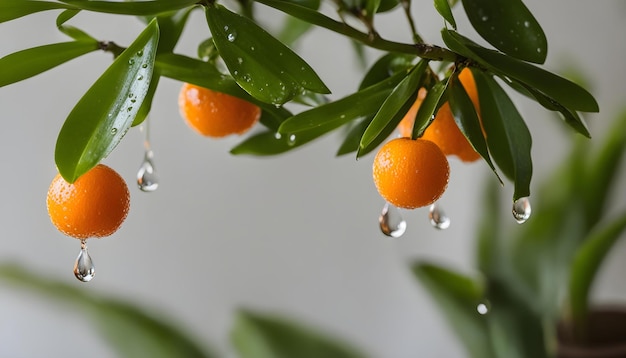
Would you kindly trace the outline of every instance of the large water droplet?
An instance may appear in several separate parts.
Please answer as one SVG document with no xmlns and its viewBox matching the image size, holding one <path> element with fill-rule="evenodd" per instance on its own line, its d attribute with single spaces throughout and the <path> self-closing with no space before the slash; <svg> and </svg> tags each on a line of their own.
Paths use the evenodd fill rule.
<svg viewBox="0 0 626 358">
<path fill-rule="evenodd" d="M 445 215 L 444 211 L 442 210 L 440 204 L 435 203 L 430 206 L 429 214 L 429 218 L 431 225 L 437 229 L 444 230 L 450 227 L 451 221 L 449 217 Z"/>
<path fill-rule="evenodd" d="M 227 40 L 230 42 L 234 42 L 236 40 L 237 36 L 237 35 L 236 31 L 232 31 L 227 34 Z"/>
<path fill-rule="evenodd" d="M 516 200 L 513 204 L 512 213 L 517 223 L 521 224 L 525 222 L 530 218 L 531 214 L 531 207 L 530 202 L 528 197 L 523 197 Z"/>
<path fill-rule="evenodd" d="M 158 178 L 155 171 L 153 161 L 152 163 L 153 152 L 150 150 L 145 153 L 144 159 L 137 173 L 137 182 L 139 189 L 145 192 L 151 192 L 155 191 L 159 187 Z"/>
<path fill-rule="evenodd" d="M 81 240 L 81 250 L 75 262 L 73 271 L 76 278 L 82 282 L 88 282 L 94 278 L 95 274 L 95 267 L 91 258 L 88 252 L 86 244 L 86 240 Z"/>
<path fill-rule="evenodd" d="M 397 238 L 401 237 L 405 232 L 407 227 L 406 222 L 401 215 L 399 209 L 386 202 L 379 217 L 379 221 L 381 232 L 386 235 L 390 237 Z"/>
</svg>

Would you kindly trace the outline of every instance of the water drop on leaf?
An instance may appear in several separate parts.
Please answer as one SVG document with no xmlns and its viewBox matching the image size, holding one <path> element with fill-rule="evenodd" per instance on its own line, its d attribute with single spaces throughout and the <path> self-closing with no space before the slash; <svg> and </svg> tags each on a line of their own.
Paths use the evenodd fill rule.
<svg viewBox="0 0 626 358">
<path fill-rule="evenodd" d="M 530 218 L 531 214 L 531 207 L 530 202 L 528 197 L 522 197 L 515 201 L 512 208 L 512 213 L 517 223 L 521 224 L 525 222 Z"/>
</svg>

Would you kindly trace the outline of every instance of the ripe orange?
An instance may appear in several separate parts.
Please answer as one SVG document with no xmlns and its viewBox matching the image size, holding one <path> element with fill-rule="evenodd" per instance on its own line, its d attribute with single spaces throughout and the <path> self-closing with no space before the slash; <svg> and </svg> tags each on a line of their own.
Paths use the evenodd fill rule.
<svg viewBox="0 0 626 358">
<path fill-rule="evenodd" d="M 480 158 L 480 154 L 477 153 L 463 134 L 458 128 L 448 102 L 441 106 L 432 122 L 423 134 L 422 139 L 429 140 L 437 144 L 446 155 L 455 155 L 465 162 L 473 162 Z M 480 111 L 476 85 L 470 70 L 466 67 L 459 75 L 459 79 L 479 114 Z M 418 96 L 418 100 L 410 110 L 400 124 L 399 128 L 402 137 L 411 137 L 414 119 L 421 103 Z"/>
<path fill-rule="evenodd" d="M 178 100 L 179 108 L 181 115 L 189 126 L 201 135 L 218 138 L 227 136 L 233 134 L 242 134 L 249 130 L 259 119 L 261 115 L 261 110 L 258 106 L 233 96 L 219 92 L 214 91 L 187 83 L 185 83 L 181 89 Z"/>
<path fill-rule="evenodd" d="M 446 157 L 438 146 L 430 141 L 421 139 L 413 140 L 409 138 L 396 138 L 385 144 L 379 151 L 375 157 L 373 165 L 373 179 L 379 194 L 388 202 L 399 208 L 412 209 L 429 205 L 435 202 L 443 193 L 447 187 L 450 169 Z"/>
<path fill-rule="evenodd" d="M 102 237 L 111 235 L 121 226 L 129 211 L 130 200 L 128 187 L 123 179 L 116 171 L 105 165 L 99 164 L 76 180 L 73 184 L 66 182 L 59 174 L 53 179 L 47 194 L 47 208 L 51 220 L 58 230 L 69 236 L 80 239 L 85 239 L 93 237 Z"/>
</svg>

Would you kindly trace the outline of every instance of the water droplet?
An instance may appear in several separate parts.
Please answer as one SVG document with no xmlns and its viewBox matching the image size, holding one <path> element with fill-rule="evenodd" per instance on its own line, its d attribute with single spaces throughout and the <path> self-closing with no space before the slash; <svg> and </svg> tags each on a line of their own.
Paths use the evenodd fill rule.
<svg viewBox="0 0 626 358">
<path fill-rule="evenodd" d="M 148 64 L 144 63 L 144 65 L 143 63 L 141 67 L 145 69 L 146 68 L 148 67 Z"/>
<path fill-rule="evenodd" d="M 137 78 L 137 80 L 141 81 L 144 77 L 142 76 L 144 75 L 139 75 Z"/>
<path fill-rule="evenodd" d="M 91 258 L 88 252 L 86 244 L 86 240 L 81 240 L 81 250 L 75 262 L 73 271 L 76 278 L 82 282 L 89 282 L 95 275 L 95 267 Z"/>
<path fill-rule="evenodd" d="M 131 58 L 132 59 L 129 59 L 128 63 L 130 64 L 128 65 L 132 65 L 131 66 L 135 64 L 135 59 Z"/>
<path fill-rule="evenodd" d="M 250 49 L 251 51 L 255 51 L 255 47 L 253 46 L 251 46 Z"/>
<path fill-rule="evenodd" d="M 531 214 L 531 207 L 530 202 L 528 197 L 523 197 L 516 200 L 513 204 L 512 213 L 517 223 L 521 224 L 525 222 L 530 218 Z"/>
<path fill-rule="evenodd" d="M 137 53 L 137 56 L 141 57 L 142 55 L 143 57 L 143 50 L 139 50 Z"/>
<path fill-rule="evenodd" d="M 449 228 L 451 221 L 449 217 L 445 215 L 444 211 L 441 208 L 439 204 L 435 203 L 430 206 L 429 214 L 429 218 L 431 225 L 437 229 L 442 230 Z"/>
<path fill-rule="evenodd" d="M 295 134 L 291 134 L 288 138 L 288 145 L 292 146 L 295 145 L 297 139 Z"/>
<path fill-rule="evenodd" d="M 399 209 L 386 202 L 379 217 L 379 222 L 382 233 L 390 237 L 397 238 L 401 237 L 405 232 L 407 227 L 406 222 L 401 215 Z"/>
<path fill-rule="evenodd" d="M 488 314 L 491 308 L 491 305 L 489 301 L 485 300 L 477 305 L 476 309 L 477 311 L 480 315 L 484 315 Z"/>
<path fill-rule="evenodd" d="M 234 31 L 231 32 L 227 34 L 227 39 L 229 42 L 233 42 L 235 41 L 237 37 L 237 33 Z"/>
<path fill-rule="evenodd" d="M 113 135 L 117 133 L 118 131 L 118 129 L 114 127 L 111 129 L 111 134 L 113 134 Z"/>
<path fill-rule="evenodd" d="M 524 21 L 524 25 L 526 28 L 530 27 L 530 25 L 529 21 Z"/>
<path fill-rule="evenodd" d="M 224 26 L 224 31 L 228 31 L 229 30 L 229 26 L 227 25 Z"/>
<path fill-rule="evenodd" d="M 540 53 L 542 52 L 542 49 L 541 48 L 537 48 L 537 52 Z"/>
<path fill-rule="evenodd" d="M 238 57 L 237 60 L 238 64 L 242 64 L 243 63 L 243 59 L 240 57 Z"/>
<path fill-rule="evenodd" d="M 485 22 L 489 20 L 489 17 L 485 15 L 484 14 L 481 18 L 481 20 Z"/>
<path fill-rule="evenodd" d="M 153 152 L 150 150 L 145 153 L 144 159 L 137 173 L 137 183 L 140 190 L 146 192 L 152 192 L 157 189 L 159 184 L 152 160 Z"/>
<path fill-rule="evenodd" d="M 276 139 L 278 140 L 282 138 L 282 135 L 278 132 L 277 131 L 274 135 L 275 139 Z"/>
</svg>

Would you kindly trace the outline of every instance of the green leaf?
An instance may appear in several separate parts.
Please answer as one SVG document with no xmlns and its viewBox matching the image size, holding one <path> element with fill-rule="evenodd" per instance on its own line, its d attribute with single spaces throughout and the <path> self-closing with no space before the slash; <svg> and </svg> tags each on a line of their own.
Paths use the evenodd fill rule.
<svg viewBox="0 0 626 358">
<path fill-rule="evenodd" d="M 506 176 L 514 182 L 515 186 L 513 200 L 530 195 L 530 185 L 532 174 L 532 162 L 531 153 L 532 137 L 523 119 L 506 93 L 493 78 L 487 76 L 478 70 L 472 69 L 472 73 L 475 79 L 478 90 L 483 122 L 490 153 L 498 166 Z"/>
<path fill-rule="evenodd" d="M 457 28 L 455 20 L 449 3 L 448 0 L 434 0 L 434 4 L 435 8 L 442 17 L 455 29 Z"/>
<path fill-rule="evenodd" d="M 156 15 L 162 13 L 183 9 L 197 4 L 199 0 L 163 0 L 141 1 L 131 1 L 119 2 L 111 1 L 91 0 L 87 1 L 83 0 L 58 0 L 64 3 L 68 4 L 75 8 L 83 10 L 106 13 L 127 15 L 142 16 Z"/>
<path fill-rule="evenodd" d="M 311 23 L 299 19 L 292 16 L 287 16 L 281 29 L 278 35 L 278 39 L 283 43 L 287 45 L 292 45 L 304 34 L 312 27 Z M 313 10 L 318 10 L 321 4 L 321 0 L 290 0 L 294 3 Z"/>
<path fill-rule="evenodd" d="M 158 73 L 158 69 L 154 69 L 151 81 L 147 92 L 143 102 L 140 107 L 132 123 L 132 127 L 136 126 L 144 122 L 148 116 L 151 110 L 152 106 L 153 99 L 157 88 L 160 81 L 160 74 Z"/>
<path fill-rule="evenodd" d="M 366 148 L 378 138 L 382 136 L 386 137 L 384 129 L 388 127 L 396 127 L 408 109 L 414 102 L 424 74 L 428 66 L 428 61 L 420 61 L 393 90 L 385 100 L 366 130 L 361 139 L 360 148 Z"/>
<path fill-rule="evenodd" d="M 437 82 L 427 93 L 418 110 L 414 123 L 412 138 L 417 138 L 421 137 L 428 126 L 432 121 L 436 113 L 446 100 L 445 94 L 450 80 L 445 81 Z"/>
<path fill-rule="evenodd" d="M 365 356 L 335 338 L 326 336 L 312 328 L 281 318 L 268 315 L 263 315 L 255 312 L 240 310 L 237 315 L 234 328 L 231 333 L 232 342 L 240 358 L 327 358 L 361 358 Z"/>
<path fill-rule="evenodd" d="M 68 5 L 54 2 L 23 0 L 2 0 L 0 3 L 0 23 L 15 19 L 34 13 L 48 10 L 59 9 L 73 9 L 73 7 Z"/>
<path fill-rule="evenodd" d="M 503 219 L 501 213 L 502 211 L 499 204 L 499 198 L 500 188 L 491 180 L 486 180 L 483 191 L 483 198 L 480 205 L 480 217 L 477 231 L 476 260 L 478 269 L 488 277 L 495 275 L 501 271 L 500 266 L 503 259 L 502 256 L 500 239 Z"/>
<path fill-rule="evenodd" d="M 10 54 L 0 59 L 0 67 L 2 70 L 0 73 L 0 87 L 4 86 L 32 77 L 82 55 L 100 49 L 97 41 L 72 41 L 68 42 L 46 45 L 24 50 Z"/>
<path fill-rule="evenodd" d="M 60 173 L 66 181 L 71 183 L 96 165 L 116 147 L 132 124 L 149 90 L 152 76 L 159 35 L 158 23 L 154 19 L 129 47 L 123 51 L 78 102 L 66 120 L 58 136 L 55 153 L 55 160 Z"/>
<path fill-rule="evenodd" d="M 160 30 L 161 35 L 159 41 L 158 53 L 171 53 L 174 49 L 178 42 L 186 24 L 190 14 L 194 7 L 189 7 L 180 10 L 158 15 L 157 20 Z"/>
<path fill-rule="evenodd" d="M 180 81 L 189 83 L 240 98 L 255 104 L 262 108 L 264 112 L 271 114 L 273 118 L 273 123 L 272 128 L 277 129 L 281 122 L 286 118 L 290 117 L 291 113 L 282 107 L 278 108 L 273 105 L 260 101 L 250 95 L 239 87 L 232 77 L 220 73 L 212 64 L 181 55 L 173 54 L 159 54 L 156 59 L 156 65 L 160 75 Z"/>
<path fill-rule="evenodd" d="M 76 40 L 80 41 L 93 42 L 97 42 L 97 40 L 83 31 L 75 27 L 64 24 L 80 12 L 80 10 L 71 9 L 63 11 L 57 18 L 56 23 L 58 29 L 63 33 L 71 37 Z"/>
<path fill-rule="evenodd" d="M 482 37 L 499 50 L 509 55 L 522 60 L 538 63 L 544 63 L 547 55 L 547 39 L 540 25 L 521 0 L 463 0 L 462 2 L 466 13 L 473 27 Z"/>
<path fill-rule="evenodd" d="M 116 355 L 121 358 L 149 357 L 160 358 L 186 358 L 190 357 L 205 358 L 217 357 L 196 342 L 184 331 L 172 324 L 170 320 L 150 312 L 143 308 L 117 299 L 104 297 L 100 294 L 92 294 L 73 285 L 67 284 L 56 280 L 50 277 L 42 277 L 40 273 L 31 273 L 16 265 L 4 264 L 0 266 L 0 280 L 19 288 L 31 290 L 38 296 L 55 300 L 70 307 L 74 310 L 79 309 L 85 313 L 84 317 L 90 320 L 99 331 L 101 336 Z"/>
<path fill-rule="evenodd" d="M 359 90 L 369 87 L 386 79 L 399 72 L 408 72 L 411 68 L 415 66 L 414 61 L 416 57 L 414 55 L 410 55 L 394 53 L 387 53 L 378 59 L 370 68 L 363 78 L 359 86 Z"/>
<path fill-rule="evenodd" d="M 602 263 L 616 242 L 622 235 L 626 229 L 626 213 L 622 213 L 617 218 L 591 233 L 577 252 L 572 264 L 569 288 L 570 307 L 574 320 L 578 323 L 583 323 L 589 308 L 588 298 L 591 287 L 598 271 Z"/>
<path fill-rule="evenodd" d="M 279 128 L 279 132 L 285 134 L 296 134 L 319 127 L 328 125 L 332 125 L 336 128 L 353 120 L 370 115 L 377 112 L 384 100 L 388 97 L 390 92 L 402 77 L 399 74 L 393 77 L 343 98 L 336 101 L 301 112 L 294 116 L 284 121 Z"/>
<path fill-rule="evenodd" d="M 468 140 L 472 146 L 482 157 L 492 170 L 502 184 L 502 181 L 498 174 L 490 157 L 487 145 L 481 128 L 481 124 L 472 101 L 464 89 L 456 74 L 451 77 L 452 82 L 448 87 L 450 108 L 454 116 L 455 121 L 460 130 Z"/>
<path fill-rule="evenodd" d="M 319 93 L 329 93 L 328 89 L 310 66 L 294 52 L 257 25 L 252 20 L 232 12 L 219 5 L 207 7 L 206 14 L 207 20 L 215 43 L 230 72 L 240 86 L 254 97 L 265 102 L 275 104 L 283 104 L 291 99 L 304 89 Z"/>
<path fill-rule="evenodd" d="M 369 125 L 374 116 L 370 116 L 372 117 L 367 117 L 351 127 L 347 132 L 345 137 L 336 154 L 338 156 L 339 156 L 355 152 L 359 149 L 360 141 L 363 134 Z"/>
<path fill-rule="evenodd" d="M 448 47 L 452 50 L 463 55 L 479 61 L 495 73 L 502 76 L 506 76 L 525 84 L 533 88 L 566 107 L 570 109 L 588 112 L 598 112 L 598 105 L 594 97 L 580 86 L 568 80 L 535 66 L 497 52 L 492 50 L 486 49 L 474 43 L 470 40 L 451 30 L 444 29 L 441 36 Z"/>
<path fill-rule="evenodd" d="M 446 317 L 452 330 L 456 333 L 467 350 L 470 356 L 474 358 L 496 358 L 492 351 L 485 318 L 475 310 L 482 298 L 484 289 L 479 283 L 466 276 L 432 264 L 420 263 L 413 265 L 413 273 L 429 291 L 435 301 L 439 306 Z"/>
</svg>

